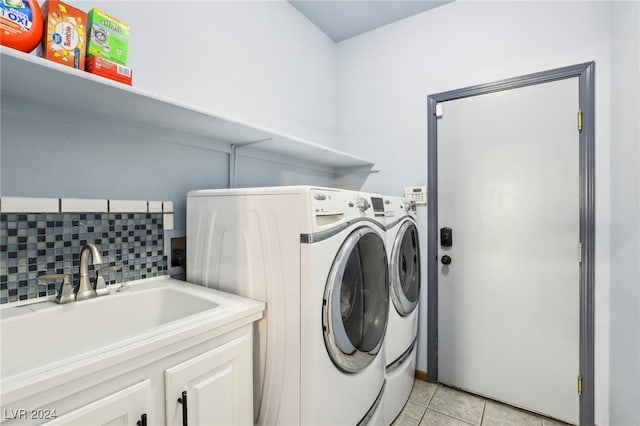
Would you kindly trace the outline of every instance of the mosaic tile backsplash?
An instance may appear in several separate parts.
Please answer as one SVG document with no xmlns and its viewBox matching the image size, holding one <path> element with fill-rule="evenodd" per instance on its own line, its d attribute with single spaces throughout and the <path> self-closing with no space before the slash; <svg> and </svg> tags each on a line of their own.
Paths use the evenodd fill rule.
<svg viewBox="0 0 640 426">
<path fill-rule="evenodd" d="M 69 274 L 71 281 L 76 284 L 79 280 L 80 248 L 87 243 L 94 243 L 102 253 L 104 264 L 89 266 L 91 283 L 95 283 L 95 270 L 109 266 L 122 266 L 122 271 L 105 274 L 107 285 L 167 274 L 167 259 L 164 252 L 163 213 L 1 213 L 0 218 L 0 304 L 55 295 L 58 282 L 41 283 L 36 277 L 48 274 Z"/>
</svg>

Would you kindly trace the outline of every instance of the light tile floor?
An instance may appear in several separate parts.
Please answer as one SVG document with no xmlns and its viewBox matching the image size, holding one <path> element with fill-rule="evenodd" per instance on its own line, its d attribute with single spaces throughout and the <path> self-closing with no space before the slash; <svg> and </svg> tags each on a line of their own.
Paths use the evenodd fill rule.
<svg viewBox="0 0 640 426">
<path fill-rule="evenodd" d="M 471 425 L 494 426 L 568 426 L 567 424 L 487 399 L 439 384 L 431 384 L 422 380 L 416 379 L 409 399 L 403 410 L 394 422 L 392 426 L 467 426 Z"/>
</svg>

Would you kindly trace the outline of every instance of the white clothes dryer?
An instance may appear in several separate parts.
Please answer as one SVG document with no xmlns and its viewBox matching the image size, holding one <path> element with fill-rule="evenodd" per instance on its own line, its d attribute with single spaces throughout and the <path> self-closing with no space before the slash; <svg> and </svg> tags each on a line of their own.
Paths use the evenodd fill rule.
<svg viewBox="0 0 640 426">
<path fill-rule="evenodd" d="M 387 252 L 389 260 L 391 293 L 388 325 L 385 341 L 386 367 L 386 387 L 382 405 L 383 424 L 391 424 L 401 411 L 409 397 L 414 383 L 417 345 L 418 309 L 421 279 L 420 266 L 420 255 L 415 207 L 408 199 L 401 197 L 384 197 L 385 207 Z"/>
<path fill-rule="evenodd" d="M 326 188 L 294 186 L 281 187 L 190 191 L 187 200 L 187 279 L 191 282 L 261 300 L 266 302 L 265 318 L 258 322 L 254 348 L 254 418 L 258 425 L 336 425 L 381 424 L 380 404 L 384 387 L 384 341 L 389 309 L 389 279 L 383 220 L 384 209 L 383 200 L 363 193 Z"/>
</svg>

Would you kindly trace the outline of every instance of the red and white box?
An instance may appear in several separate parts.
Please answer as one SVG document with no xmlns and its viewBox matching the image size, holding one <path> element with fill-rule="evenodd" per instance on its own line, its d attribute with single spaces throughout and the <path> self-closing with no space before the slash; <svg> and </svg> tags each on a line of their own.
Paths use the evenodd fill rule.
<svg viewBox="0 0 640 426">
<path fill-rule="evenodd" d="M 124 66 L 97 56 L 90 55 L 86 58 L 85 69 L 87 72 L 129 85 L 132 85 L 132 68 Z"/>
</svg>

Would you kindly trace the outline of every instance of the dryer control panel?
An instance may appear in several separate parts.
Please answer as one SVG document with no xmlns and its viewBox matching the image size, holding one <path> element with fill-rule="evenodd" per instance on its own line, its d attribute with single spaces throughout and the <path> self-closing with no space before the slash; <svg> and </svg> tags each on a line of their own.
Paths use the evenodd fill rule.
<svg viewBox="0 0 640 426">
<path fill-rule="evenodd" d="M 369 218 L 379 222 L 384 221 L 384 201 L 382 197 L 378 197 L 372 194 L 347 190 L 337 190 L 313 189 L 310 193 L 310 201 L 314 218 L 314 225 L 318 230 L 333 226 L 340 222 L 352 220 L 358 218 Z"/>
<path fill-rule="evenodd" d="M 343 214 L 345 210 L 344 204 L 341 200 L 342 196 L 341 191 L 337 190 L 321 189 L 312 189 L 310 192 L 310 199 L 312 211 L 315 215 L 332 215 Z"/>
</svg>

